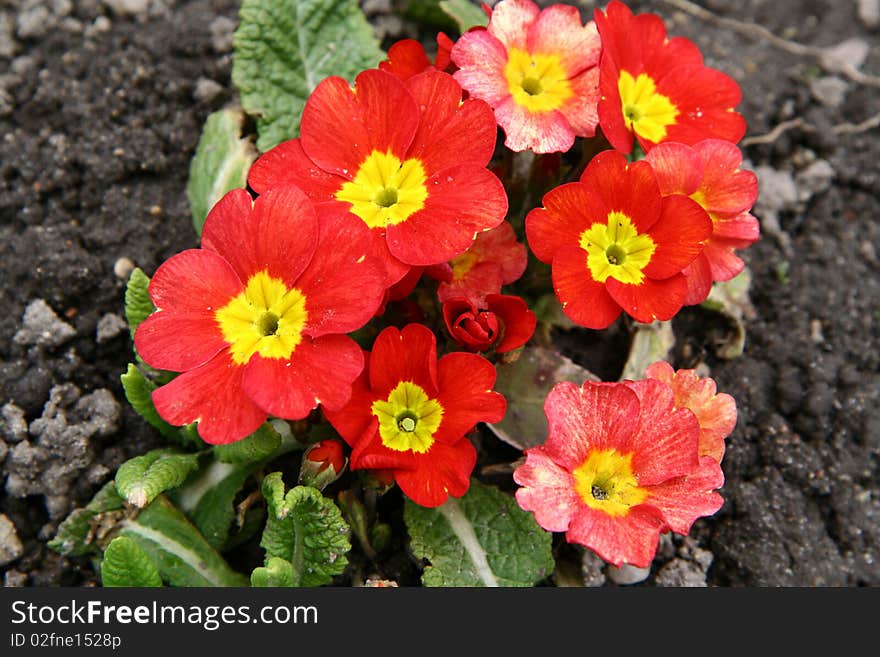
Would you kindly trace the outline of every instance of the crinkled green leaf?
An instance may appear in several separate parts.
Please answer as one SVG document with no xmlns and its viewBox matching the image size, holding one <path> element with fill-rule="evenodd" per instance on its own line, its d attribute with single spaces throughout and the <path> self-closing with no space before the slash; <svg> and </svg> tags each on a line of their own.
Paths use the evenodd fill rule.
<svg viewBox="0 0 880 657">
<path fill-rule="evenodd" d="M 429 561 L 421 577 L 424 586 L 517 587 L 533 586 L 550 575 L 555 567 L 551 548 L 552 534 L 543 530 L 535 521 L 533 514 L 522 510 L 511 495 L 473 479 L 467 493 L 462 498 L 452 498 L 436 509 L 424 508 L 407 499 L 404 511 L 404 518 L 411 541 L 410 545 L 415 557 Z"/>
<path fill-rule="evenodd" d="M 195 154 L 190 164 L 187 192 L 194 228 L 200 236 L 208 213 L 217 201 L 230 190 L 246 187 L 248 170 L 258 154 L 250 138 L 241 138 L 245 115 L 239 108 L 228 108 L 211 113 L 206 120 Z"/>
<path fill-rule="evenodd" d="M 295 586 L 293 568 L 291 562 L 277 557 L 269 557 L 266 561 L 266 566 L 257 568 L 252 572 L 251 579 L 252 586 L 257 587 L 291 587 Z"/>
<path fill-rule="evenodd" d="M 154 500 L 160 493 L 175 488 L 184 482 L 189 474 L 198 467 L 198 454 L 177 453 L 167 449 L 158 449 L 131 459 L 120 466 L 115 477 L 116 487 L 120 495 L 136 507 L 142 508 Z"/>
<path fill-rule="evenodd" d="M 442 0 L 438 3 L 442 10 L 456 22 L 462 34 L 473 27 L 480 26 L 484 27 L 488 25 L 488 17 L 482 10 L 479 5 L 467 0 Z"/>
<path fill-rule="evenodd" d="M 497 377 L 495 387 L 508 401 L 507 412 L 501 422 L 487 425 L 500 439 L 519 449 L 525 449 L 544 443 L 548 433 L 548 427 L 543 408 L 547 395 L 555 384 L 561 381 L 570 381 L 580 385 L 586 380 L 599 381 L 598 377 L 554 350 L 538 346 L 526 346 L 517 361 L 497 365 Z"/>
<path fill-rule="evenodd" d="M 155 309 L 148 292 L 150 279 L 141 269 L 136 267 L 131 273 L 127 284 L 124 298 L 126 319 L 132 338 L 137 328 Z"/>
<path fill-rule="evenodd" d="M 215 457 L 220 461 L 227 463 L 244 463 L 261 461 L 273 455 L 281 445 L 282 440 L 280 434 L 269 423 L 264 423 L 251 435 L 241 440 L 228 444 L 215 446 L 213 450 Z"/>
<path fill-rule="evenodd" d="M 235 499 L 250 475 L 264 463 L 260 462 L 232 464 L 212 461 L 189 478 L 183 486 L 169 493 L 169 497 L 181 509 L 200 531 L 207 541 L 216 549 L 221 549 L 229 539 L 231 527 L 236 514 Z"/>
<path fill-rule="evenodd" d="M 180 429 L 169 424 L 159 416 L 152 401 L 151 394 L 158 386 L 146 378 L 135 364 L 129 364 L 126 373 L 120 377 L 127 400 L 138 414 L 147 422 L 158 430 L 163 436 L 180 440 Z"/>
<path fill-rule="evenodd" d="M 128 537 L 140 546 L 148 555 L 157 568 L 162 579 L 171 586 L 184 587 L 201 587 L 206 586 L 229 587 L 246 586 L 248 581 L 246 576 L 232 570 L 220 554 L 206 540 L 192 523 L 165 497 L 160 495 L 134 518 L 124 520 L 121 524 L 121 535 Z"/>
<path fill-rule="evenodd" d="M 102 487 L 86 507 L 73 510 L 59 526 L 53 539 L 48 542 L 48 546 L 55 551 L 66 556 L 79 556 L 99 551 L 101 547 L 95 543 L 109 533 L 121 517 L 121 512 L 124 507 L 124 501 L 117 492 L 114 481 L 110 481 Z"/>
<path fill-rule="evenodd" d="M 719 313 L 726 317 L 731 326 L 731 331 L 724 341 L 715 344 L 715 351 L 719 358 L 730 359 L 743 355 L 746 334 L 745 321 L 753 319 L 756 313 L 749 297 L 749 290 L 751 282 L 751 271 L 745 267 L 742 272 L 729 281 L 714 283 L 707 299 L 702 303 L 702 307 Z"/>
<path fill-rule="evenodd" d="M 162 587 L 162 581 L 157 568 L 148 555 L 139 545 L 129 538 L 124 536 L 118 536 L 112 540 L 105 551 L 101 567 L 101 579 L 104 587 Z"/>
<path fill-rule="evenodd" d="M 658 361 L 666 359 L 675 342 L 675 338 L 671 321 L 661 321 L 657 320 L 649 324 L 637 323 L 632 338 L 630 346 L 630 352 L 621 375 L 621 380 L 636 380 L 643 379 L 648 366 Z"/>
<path fill-rule="evenodd" d="M 240 94 L 242 105 L 246 112 L 256 117 L 258 132 L 257 148 L 264 152 L 281 142 L 298 136 L 300 117 L 307 98 L 320 81 L 328 76 L 336 75 L 352 81 L 359 71 L 377 66 L 385 56 L 373 31 L 355 0 L 243 0 L 239 15 L 239 25 L 233 37 L 234 55 L 232 79 Z"/>
<path fill-rule="evenodd" d="M 317 489 L 305 486 L 296 486 L 285 493 L 281 472 L 276 472 L 265 476 L 263 483 L 263 494 L 268 506 L 267 522 L 260 545 L 266 550 L 266 567 L 270 566 L 269 559 L 273 557 L 285 560 L 291 564 L 292 582 L 294 586 L 318 586 L 330 583 L 333 576 L 342 573 L 348 562 L 345 556 L 350 549 L 349 528 L 343 519 L 339 508 L 329 499 L 323 496 Z"/>
</svg>

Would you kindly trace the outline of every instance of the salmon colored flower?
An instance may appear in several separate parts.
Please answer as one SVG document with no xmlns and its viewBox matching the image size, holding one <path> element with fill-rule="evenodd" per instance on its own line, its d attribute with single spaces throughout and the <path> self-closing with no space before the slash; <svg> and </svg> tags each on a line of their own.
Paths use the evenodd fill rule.
<svg viewBox="0 0 880 657">
<path fill-rule="evenodd" d="M 664 361 L 659 361 L 646 368 L 646 378 L 660 381 L 669 385 L 674 394 L 674 403 L 677 408 L 687 408 L 694 413 L 700 426 L 699 456 L 708 456 L 720 463 L 725 451 L 725 439 L 735 428 L 737 417 L 736 403 L 733 397 L 725 393 L 717 393 L 715 380 L 701 377 L 692 369 L 684 369 L 674 370 L 670 364 Z"/>
<path fill-rule="evenodd" d="M 471 473 L 476 462 L 476 451 L 466 435 L 479 422 L 499 422 L 507 410 L 504 397 L 491 389 L 495 381 L 495 370 L 491 363 L 478 355 L 456 352 L 437 359 L 435 336 L 426 326 L 411 323 L 400 331 L 392 327 L 384 329 L 377 337 L 362 374 L 355 382 L 351 400 L 341 409 L 324 409 L 326 417 L 352 448 L 351 469 L 390 469 L 402 491 L 417 504 L 428 507 L 440 506 L 449 496 L 460 497 L 467 491 Z"/>
<path fill-rule="evenodd" d="M 705 66 L 700 52 L 694 43 L 682 37 L 668 39 L 662 18 L 653 14 L 634 15 L 629 8 L 617 0 L 613 0 L 603 12 L 596 8 L 594 17 L 601 39 L 599 122 L 603 133 L 614 148 L 624 153 L 632 151 L 634 134 L 645 153 L 660 142 L 673 141 L 690 144 L 712 137 L 738 143 L 745 131 L 745 120 L 733 110 L 742 98 L 738 83 L 722 72 Z"/>
<path fill-rule="evenodd" d="M 477 307 L 465 297 L 453 297 L 444 302 L 442 306 L 442 313 L 447 330 L 455 342 L 473 352 L 486 351 L 493 347 L 496 353 L 504 353 L 520 347 L 531 338 L 536 327 L 536 317 L 522 298 L 512 295 L 488 294 L 486 298 L 485 307 Z"/>
<path fill-rule="evenodd" d="M 514 481 L 521 486 L 514 495 L 522 509 L 534 512 L 537 523 L 550 532 L 566 532 L 566 540 L 588 547 L 609 563 L 648 567 L 654 558 L 660 533 L 669 530 L 686 536 L 696 518 L 714 514 L 724 502 L 715 491 L 723 485 L 723 474 L 716 460 L 698 457 L 699 426 L 692 411 L 674 408 L 672 390 L 664 383 L 652 381 L 605 383 L 586 382 L 580 387 L 568 382 L 559 383 L 549 393 L 544 407 L 550 432 L 545 444 L 525 450 L 526 462 L 514 471 Z"/>
<path fill-rule="evenodd" d="M 594 22 L 583 24 L 579 11 L 575 6 L 555 5 L 542 10 L 532 0 L 502 0 L 492 9 L 487 29 L 469 31 L 461 36 L 452 48 L 452 60 L 460 69 L 453 75 L 472 97 L 483 99 L 493 108 L 498 124 L 506 134 L 505 146 L 515 151 L 530 149 L 537 153 L 564 152 L 571 148 L 576 136 L 589 137 L 594 136 L 598 118 L 600 40 Z"/>
<path fill-rule="evenodd" d="M 495 147 L 496 129 L 490 108 L 482 100 L 462 100 L 462 90 L 451 76 L 435 70 L 424 71 L 403 81 L 388 72 L 372 69 L 358 75 L 353 89 L 342 77 L 329 77 L 319 83 L 304 107 L 301 124 L 301 138 L 283 142 L 260 157 L 249 171 L 249 184 L 259 193 L 283 183 L 300 186 L 314 202 L 348 211 L 350 219 L 368 226 L 374 241 L 370 251 L 382 257 L 387 266 L 389 286 L 406 276 L 412 266 L 425 266 L 447 261 L 469 249 L 476 235 L 499 225 L 507 212 L 507 197 L 501 181 L 486 168 Z"/>
<path fill-rule="evenodd" d="M 640 322 L 671 319 L 683 306 L 688 286 L 681 271 L 698 257 L 711 233 L 712 223 L 698 203 L 683 195 L 662 196 L 650 165 L 642 160 L 627 165 L 625 156 L 615 151 L 603 151 L 590 162 L 579 181 L 555 188 L 544 196 L 543 207 L 532 210 L 526 218 L 526 230 L 529 244 L 538 259 L 551 264 L 554 288 L 566 315 L 577 324 L 595 329 L 606 328 L 624 311 Z"/>
<path fill-rule="evenodd" d="M 440 303 L 452 298 L 463 296 L 479 307 L 485 307 L 485 299 L 487 294 L 500 294 L 503 285 L 508 285 L 519 279 L 525 271 L 529 259 L 526 246 L 518 242 L 512 225 L 507 221 L 497 227 L 478 235 L 472 246 L 464 253 L 450 261 L 428 268 L 425 273 L 440 282 L 437 292 Z"/>
<path fill-rule="evenodd" d="M 713 223 L 713 231 L 702 254 L 683 271 L 688 283 L 688 295 L 685 301 L 686 306 L 701 303 L 709 294 L 713 281 L 728 281 L 743 270 L 745 263 L 733 252 L 755 242 L 759 236 L 759 222 L 749 211 L 755 203 L 758 192 L 757 178 L 753 172 L 741 169 L 742 154 L 738 146 L 728 141 L 709 139 L 690 146 L 674 142 L 659 144 L 648 153 L 645 159 L 651 164 L 663 195 L 683 194 L 693 199 L 705 209 Z"/>
<path fill-rule="evenodd" d="M 231 190 L 211 210 L 204 225 L 202 248 L 183 251 L 159 266 L 148 289 L 157 310 L 138 327 L 135 336 L 136 351 L 150 367 L 182 373 L 151 395 L 159 416 L 177 427 L 198 421 L 198 432 L 207 443 L 222 444 L 245 438 L 270 416 L 301 420 L 319 405 L 337 410 L 349 401 L 352 382 L 363 369 L 363 354 L 355 342 L 345 334 L 361 327 L 372 317 L 385 291 L 382 264 L 364 253 L 369 242 L 366 227 L 329 214 L 319 223 L 313 206 L 301 191 L 289 186 L 264 193 L 254 202 L 244 189 Z"/>
</svg>

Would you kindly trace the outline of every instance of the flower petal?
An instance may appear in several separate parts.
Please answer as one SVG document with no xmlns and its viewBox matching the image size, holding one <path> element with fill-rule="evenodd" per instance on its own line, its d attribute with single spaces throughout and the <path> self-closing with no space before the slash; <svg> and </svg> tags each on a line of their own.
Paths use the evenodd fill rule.
<svg viewBox="0 0 880 657">
<path fill-rule="evenodd" d="M 376 398 L 369 389 L 369 376 L 368 371 L 369 353 L 365 351 L 363 355 L 365 364 L 364 369 L 352 384 L 352 392 L 348 402 L 341 408 L 332 410 L 322 405 L 322 411 L 324 415 L 334 428 L 350 446 L 354 447 L 367 429 L 374 418 L 372 414 L 371 407 Z"/>
<path fill-rule="evenodd" d="M 712 232 L 712 221 L 700 205 L 688 197 L 676 194 L 662 198 L 662 208 L 660 217 L 650 230 L 650 235 L 656 245 L 656 249 L 647 265 L 642 270 L 645 276 L 656 279 L 667 278 L 679 272 L 694 261 L 703 250 Z"/>
<path fill-rule="evenodd" d="M 695 305 L 701 303 L 706 300 L 711 290 L 713 281 L 711 268 L 707 256 L 702 252 L 695 260 L 682 271 L 687 284 L 687 291 L 683 305 Z"/>
<path fill-rule="evenodd" d="M 469 440 L 463 439 L 452 445 L 435 442 L 427 453 L 414 455 L 415 469 L 395 470 L 395 479 L 404 494 L 414 502 L 425 507 L 434 508 L 441 505 L 450 497 L 461 497 L 467 492 L 470 482 L 470 476 L 476 463 L 477 455 L 475 448 Z"/>
<path fill-rule="evenodd" d="M 388 50 L 386 61 L 380 62 L 379 69 L 392 74 L 401 79 L 405 80 L 425 70 L 432 65 L 421 43 L 414 39 L 403 39 L 392 44 Z"/>
<path fill-rule="evenodd" d="M 588 267 L 586 252 L 578 247 L 567 247 L 560 250 L 553 260 L 552 269 L 553 287 L 562 304 L 564 313 L 578 325 L 593 329 L 604 329 L 611 325 L 621 313 L 621 306 L 609 293 L 606 284 L 594 280 Z"/>
<path fill-rule="evenodd" d="M 699 189 L 703 176 L 703 160 L 693 148 L 677 142 L 664 142 L 651 149 L 645 158 L 651 165 L 656 177 L 662 195 L 681 194 L 689 196 Z"/>
<path fill-rule="evenodd" d="M 528 28 L 540 14 L 540 8 L 530 0 L 507 0 L 494 7 L 489 22 L 488 31 L 509 49 L 514 47 L 521 49 L 527 49 Z"/>
<path fill-rule="evenodd" d="M 646 504 L 642 504 L 631 508 L 627 516 L 613 517 L 584 505 L 574 517 L 566 534 L 567 541 L 583 545 L 594 551 L 605 561 L 620 567 L 624 562 L 643 569 L 650 566 L 656 552 L 660 532 L 666 523 L 658 510 Z"/>
<path fill-rule="evenodd" d="M 527 45 L 530 53 L 543 53 L 553 55 L 559 58 L 561 64 L 570 79 L 588 69 L 597 67 L 601 50 L 601 42 L 595 25 L 592 21 L 584 25 L 578 7 L 559 4 L 544 8 L 528 28 Z"/>
<path fill-rule="evenodd" d="M 644 161 L 627 163 L 625 156 L 616 151 L 606 150 L 593 157 L 579 179 L 602 199 L 608 210 L 620 212 L 629 217 L 639 233 L 648 232 L 660 217 L 662 206 L 662 199 L 656 179 L 650 164 Z"/>
<path fill-rule="evenodd" d="M 571 149 L 576 135 L 562 111 L 554 110 L 547 112 L 534 112 L 516 102 L 511 95 L 494 106 L 496 120 L 506 134 L 505 147 L 516 152 L 531 150 L 536 153 L 566 152 Z"/>
<path fill-rule="evenodd" d="M 515 482 L 521 486 L 514 495 L 520 507 L 527 511 L 532 511 L 538 524 L 547 531 L 562 532 L 567 530 L 573 517 L 583 503 L 575 490 L 575 483 L 571 473 L 556 463 L 541 446 L 526 450 L 526 462 L 514 470 L 513 477 Z"/>
<path fill-rule="evenodd" d="M 736 144 L 729 141 L 716 139 L 706 139 L 695 144 L 693 149 L 703 161 L 705 169 L 701 186 L 702 196 L 701 204 L 711 213 L 737 214 L 747 212 L 755 203 L 758 192 L 757 176 L 751 171 L 739 169 L 742 163 L 742 152 Z"/>
<path fill-rule="evenodd" d="M 346 179 L 327 172 L 317 166 L 305 153 L 299 139 L 292 139 L 281 143 L 261 155 L 253 164 L 248 173 L 248 185 L 260 195 L 273 187 L 288 186 L 296 186 L 303 190 L 313 202 L 331 201 Z"/>
<path fill-rule="evenodd" d="M 607 279 L 605 286 L 612 299 L 626 312 L 637 321 L 644 323 L 650 323 L 656 320 L 665 321 L 671 319 L 682 307 L 687 291 L 687 282 L 682 274 L 678 274 L 662 280 L 647 278 L 639 285 L 625 284 L 611 278 Z"/>
<path fill-rule="evenodd" d="M 438 389 L 436 339 L 433 332 L 422 324 L 409 324 L 401 330 L 393 327 L 386 328 L 376 337 L 370 359 L 369 375 L 371 389 L 377 398 L 385 399 L 393 388 L 403 381 L 409 381 L 421 386 L 429 397 L 435 397 Z"/>
<path fill-rule="evenodd" d="M 695 471 L 688 475 L 680 477 L 649 487 L 650 494 L 646 503 L 657 508 L 672 531 L 682 535 L 687 535 L 696 519 L 702 517 L 710 516 L 717 512 L 723 504 L 723 498 L 715 491 L 724 485 L 724 475 L 717 461 L 709 457 L 702 457 Z"/>
<path fill-rule="evenodd" d="M 595 192 L 588 186 L 578 182 L 563 184 L 549 191 L 543 198 L 543 208 L 536 208 L 530 211 L 525 220 L 526 233 L 529 245 L 537 258 L 546 263 L 551 263 L 556 253 L 562 248 L 578 246 L 582 233 L 595 223 L 605 221 L 610 210 L 605 204 L 601 196 Z"/>
<path fill-rule="evenodd" d="M 577 136 L 586 137 L 595 136 L 596 128 L 599 123 L 598 104 L 600 98 L 599 83 L 599 67 L 588 69 L 569 80 L 573 95 L 560 109 L 574 132 Z"/>
<path fill-rule="evenodd" d="M 453 47 L 451 55 L 453 62 L 460 68 L 453 74 L 456 81 L 474 98 L 480 99 L 495 107 L 511 94 L 504 72 L 508 59 L 507 51 L 503 44 L 486 30 L 468 31 L 460 37 Z"/>
<path fill-rule="evenodd" d="M 523 345 L 533 336 L 537 322 L 536 314 L 530 310 L 525 301 L 520 297 L 513 295 L 490 294 L 486 296 L 487 308 L 497 316 L 503 323 L 503 331 L 502 338 L 495 346 L 496 353 L 504 353 Z"/>
<path fill-rule="evenodd" d="M 453 352 L 442 357 L 437 364 L 438 390 L 437 400 L 443 408 L 443 416 L 439 427 L 434 435 L 435 440 L 451 444 L 461 439 L 480 422 L 496 423 L 502 420 L 506 410 L 506 401 L 503 395 L 492 390 L 496 379 L 496 371 L 491 362 L 478 355 L 460 352 Z"/>
</svg>

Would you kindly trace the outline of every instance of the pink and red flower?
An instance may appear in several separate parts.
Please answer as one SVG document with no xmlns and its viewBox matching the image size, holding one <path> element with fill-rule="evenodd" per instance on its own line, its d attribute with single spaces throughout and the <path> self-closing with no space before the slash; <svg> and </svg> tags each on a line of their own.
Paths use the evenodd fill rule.
<svg viewBox="0 0 880 657">
<path fill-rule="evenodd" d="M 377 337 L 362 374 L 355 382 L 350 402 L 341 409 L 324 409 L 326 417 L 352 448 L 351 469 L 390 470 L 404 494 L 418 504 L 428 507 L 440 506 L 449 496 L 460 497 L 468 490 L 471 473 L 476 462 L 476 451 L 466 435 L 479 422 L 499 422 L 507 410 L 504 397 L 492 390 L 496 375 L 494 366 L 481 356 L 460 352 L 450 353 L 437 360 L 435 336 L 426 326 L 412 323 L 402 329 L 386 328 Z"/>
<path fill-rule="evenodd" d="M 455 342 L 473 352 L 486 351 L 493 347 L 496 353 L 504 353 L 524 345 L 532 336 L 536 327 L 537 318 L 522 298 L 512 295 L 488 294 L 486 298 L 485 307 L 477 307 L 465 297 L 452 297 L 442 304 L 442 313 L 447 330 Z"/>
<path fill-rule="evenodd" d="M 478 235 L 473 244 L 467 251 L 449 262 L 445 262 L 428 268 L 425 273 L 440 282 L 437 289 L 438 298 L 441 303 L 453 298 L 463 296 L 469 299 L 475 306 L 485 307 L 487 294 L 500 294 L 502 286 L 511 284 L 522 276 L 527 266 L 528 254 L 525 245 L 518 242 L 512 225 L 505 221 L 497 227 Z"/>
<path fill-rule="evenodd" d="M 614 148 L 624 153 L 632 151 L 634 134 L 645 152 L 660 142 L 672 141 L 690 144 L 713 137 L 738 143 L 745 131 L 745 121 L 734 109 L 741 99 L 739 84 L 722 72 L 705 66 L 701 54 L 694 43 L 682 37 L 667 38 L 665 25 L 659 16 L 652 14 L 634 15 L 628 7 L 617 0 L 613 0 L 604 11 L 595 10 L 594 17 L 601 39 L 600 83 L 601 99 L 598 103 L 598 117 L 603 133 Z"/>
<path fill-rule="evenodd" d="M 681 272 L 699 256 L 712 230 L 712 222 L 698 203 L 683 195 L 662 196 L 650 164 L 641 160 L 627 165 L 625 156 L 615 151 L 603 151 L 592 160 L 578 182 L 563 184 L 544 195 L 543 207 L 532 210 L 526 218 L 526 230 L 529 243 L 538 260 L 551 264 L 554 288 L 566 315 L 577 324 L 595 329 L 606 328 L 624 311 L 641 323 L 670 319 L 681 309 L 687 294 L 687 282 Z"/>
<path fill-rule="evenodd" d="M 715 380 L 707 377 L 700 377 L 693 369 L 683 369 L 675 370 L 666 361 L 659 361 L 646 368 L 646 378 L 660 381 L 669 385 L 674 394 L 674 404 L 676 408 L 687 408 L 694 413 L 700 426 L 699 456 L 708 456 L 720 463 L 725 451 L 725 439 L 734 430 L 737 419 L 737 410 L 734 398 L 725 393 L 717 393 Z"/>
<path fill-rule="evenodd" d="M 746 248 L 759 238 L 759 222 L 749 211 L 755 203 L 758 192 L 758 180 L 753 172 L 741 169 L 742 153 L 735 144 L 723 140 L 711 139 L 701 141 L 692 146 L 671 142 L 659 144 L 648 153 L 645 159 L 651 164 L 663 195 L 682 194 L 690 197 L 705 209 L 713 223 L 713 231 L 701 255 L 683 271 L 688 283 L 688 294 L 684 304 L 691 305 L 703 302 L 710 292 L 713 281 L 728 281 L 744 269 L 744 262 L 734 253 L 735 249 Z"/>
<path fill-rule="evenodd" d="M 671 387 L 656 380 L 610 383 L 585 382 L 581 388 L 569 382 L 557 383 L 548 396 L 544 406 L 550 432 L 545 444 L 525 450 L 526 462 L 514 471 L 514 480 L 522 487 L 514 494 L 521 508 L 534 512 L 537 523 L 550 532 L 566 532 L 566 540 L 588 547 L 609 563 L 648 567 L 654 558 L 660 533 L 670 530 L 686 536 L 696 518 L 714 514 L 724 502 L 715 490 L 721 487 L 725 479 L 718 463 L 710 457 L 698 457 L 699 425 L 691 410 L 675 408 Z"/>
<path fill-rule="evenodd" d="M 501 181 L 486 168 L 495 148 L 496 128 L 490 108 L 481 100 L 462 100 L 462 90 L 452 77 L 437 70 L 427 70 L 403 81 L 388 72 L 372 69 L 357 75 L 354 89 L 341 77 L 329 77 L 319 83 L 303 109 L 300 138 L 284 142 L 260 156 L 249 172 L 249 183 L 258 193 L 284 183 L 300 186 L 314 202 L 347 212 L 351 220 L 368 226 L 374 243 L 370 251 L 382 257 L 387 266 L 389 286 L 404 277 L 412 266 L 424 266 L 448 261 L 470 248 L 475 235 L 499 225 L 507 212 L 507 197 Z"/>
<path fill-rule="evenodd" d="M 594 22 L 583 24 L 578 8 L 572 6 L 554 5 L 543 10 L 530 0 L 503 0 L 492 8 L 487 29 L 469 31 L 461 36 L 452 48 L 452 60 L 460 69 L 453 74 L 467 92 L 473 97 L 485 100 L 493 109 L 498 123 L 506 134 L 505 146 L 515 151 L 530 149 L 537 153 L 564 152 L 571 148 L 576 136 L 589 137 L 594 136 L 598 118 L 600 40 Z"/>
<path fill-rule="evenodd" d="M 283 187 L 266 192 L 254 204 L 245 189 L 231 190 L 211 209 L 203 229 L 202 248 L 177 253 L 157 269 L 148 289 L 157 310 L 136 329 L 135 346 L 139 355 L 151 367 L 182 373 L 169 383 L 155 390 L 152 396 L 158 415 L 177 427 L 198 421 L 198 432 L 207 443 L 222 444 L 242 439 L 257 429 L 269 416 L 300 420 L 319 405 L 336 410 L 348 402 L 352 382 L 363 369 L 363 356 L 357 344 L 345 334 L 361 327 L 372 317 L 385 291 L 382 264 L 365 253 L 369 231 L 363 226 L 346 221 L 342 214 L 325 213 L 320 224 L 313 206 L 299 188 Z"/>
</svg>

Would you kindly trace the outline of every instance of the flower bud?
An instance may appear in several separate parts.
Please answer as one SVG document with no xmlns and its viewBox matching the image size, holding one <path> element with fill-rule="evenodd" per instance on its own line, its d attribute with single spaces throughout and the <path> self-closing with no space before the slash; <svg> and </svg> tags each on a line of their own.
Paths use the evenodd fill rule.
<svg viewBox="0 0 880 657">
<path fill-rule="evenodd" d="M 307 448 L 303 454 L 298 483 L 322 490 L 341 476 L 349 460 L 344 456 L 342 442 L 335 439 L 327 439 L 315 443 Z"/>
</svg>

